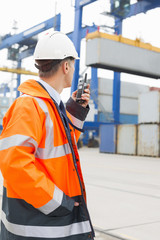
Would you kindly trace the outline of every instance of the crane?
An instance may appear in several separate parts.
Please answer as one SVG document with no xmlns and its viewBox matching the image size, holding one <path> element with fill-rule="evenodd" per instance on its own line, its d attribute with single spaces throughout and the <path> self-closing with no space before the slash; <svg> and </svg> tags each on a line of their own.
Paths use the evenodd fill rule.
<svg viewBox="0 0 160 240">
<path fill-rule="evenodd" d="M 1 70 L 5 71 L 9 71 L 17 73 L 17 87 L 19 86 L 20 82 L 20 78 L 22 71 L 24 74 L 24 70 L 20 70 L 22 61 L 25 58 L 33 55 L 33 53 L 35 46 L 37 42 L 37 38 L 34 37 L 36 36 L 43 31 L 54 27 L 56 31 L 57 30 L 60 30 L 60 23 L 61 15 L 59 14 L 47 20 L 28 29 L 18 34 L 13 35 L 13 36 L 9 34 L 6 35 L 1 38 L 0 49 L 1 50 L 5 48 L 9 49 L 8 50 L 9 59 L 14 60 L 12 61 L 17 61 L 17 69 L 10 69 L 1 68 Z M 14 44 L 18 44 L 18 47 L 13 47 Z M 31 74 L 29 72 L 25 71 L 25 74 Z M 17 97 L 19 96 L 19 92 L 17 90 Z M 25 46 L 25 51 L 24 49 Z"/>
</svg>

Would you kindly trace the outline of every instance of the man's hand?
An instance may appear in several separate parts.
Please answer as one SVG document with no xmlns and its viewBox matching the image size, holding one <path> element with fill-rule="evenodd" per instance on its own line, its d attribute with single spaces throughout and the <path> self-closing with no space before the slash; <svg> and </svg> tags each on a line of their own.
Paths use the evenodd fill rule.
<svg viewBox="0 0 160 240">
<path fill-rule="evenodd" d="M 80 203 L 76 202 L 75 201 L 74 206 L 79 206 L 79 204 Z"/>
<path fill-rule="evenodd" d="M 81 95 L 81 99 L 85 101 L 84 103 L 80 104 L 82 106 L 86 108 L 87 104 L 88 105 L 90 98 L 90 88 L 89 90 L 90 86 L 88 83 L 86 90 L 85 88 L 84 91 L 85 93 Z M 72 97 L 75 102 L 76 100 L 77 89 L 76 91 L 72 93 Z"/>
</svg>

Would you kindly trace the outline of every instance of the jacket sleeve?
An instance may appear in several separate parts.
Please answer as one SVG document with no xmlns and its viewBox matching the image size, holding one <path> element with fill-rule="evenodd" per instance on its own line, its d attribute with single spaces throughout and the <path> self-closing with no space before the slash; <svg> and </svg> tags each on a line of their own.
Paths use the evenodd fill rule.
<svg viewBox="0 0 160 240">
<path fill-rule="evenodd" d="M 35 155 L 37 149 L 42 139 L 43 126 L 45 125 L 45 115 L 34 98 L 26 97 L 21 97 L 15 101 L 6 114 L 3 121 L 3 129 L 2 133 L 0 137 L 0 169 L 5 180 L 7 184 L 18 197 L 20 199 L 24 200 L 40 211 L 47 215 L 49 214 L 51 215 L 58 216 L 67 214 L 73 210 L 74 204 L 74 200 L 66 195 L 53 183 L 47 175 L 36 166 Z"/>
<path fill-rule="evenodd" d="M 72 97 L 70 97 L 66 104 L 66 109 L 69 113 L 71 117 L 72 121 L 73 124 L 79 129 L 83 129 L 84 122 L 89 111 L 89 106 L 88 106 L 85 108 L 83 107 L 72 99 Z M 76 139 L 78 142 L 79 137 L 81 133 L 82 132 L 78 131 L 75 130 Z"/>
</svg>

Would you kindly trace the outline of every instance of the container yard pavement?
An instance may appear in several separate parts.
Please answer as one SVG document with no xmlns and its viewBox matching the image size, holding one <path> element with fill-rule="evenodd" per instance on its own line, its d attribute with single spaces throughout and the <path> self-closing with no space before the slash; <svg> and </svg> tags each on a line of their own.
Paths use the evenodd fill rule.
<svg viewBox="0 0 160 240">
<path fill-rule="evenodd" d="M 145 157 L 121 155 L 99 153 L 98 149 L 83 148 L 79 150 L 86 187 L 88 199 L 88 206 L 95 229 L 101 230 L 104 233 L 116 236 L 120 239 L 141 240 L 155 240 L 159 239 L 160 233 L 160 158 Z"/>
<path fill-rule="evenodd" d="M 160 158 L 143 157 L 135 156 L 120 155 L 99 153 L 99 148 L 85 148 L 85 147 L 78 150 L 81 158 L 82 169 L 86 186 L 88 206 L 93 224 L 96 231 L 96 236 L 95 240 L 114 240 L 118 239 L 135 240 L 155 240 L 159 239 L 160 233 Z M 1 181 L 1 187 L 2 185 L 2 179 Z"/>
</svg>

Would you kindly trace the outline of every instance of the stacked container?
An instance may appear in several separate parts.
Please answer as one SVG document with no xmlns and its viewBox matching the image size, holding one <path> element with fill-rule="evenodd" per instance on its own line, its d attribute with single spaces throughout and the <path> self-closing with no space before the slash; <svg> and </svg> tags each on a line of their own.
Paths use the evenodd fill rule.
<svg viewBox="0 0 160 240">
<path fill-rule="evenodd" d="M 138 129 L 138 155 L 147 156 L 152 156 L 156 157 L 160 156 L 160 93 L 157 91 L 149 91 L 151 92 L 141 94 L 139 97 L 139 102 Z"/>
<path fill-rule="evenodd" d="M 150 91 L 148 86 L 121 81 L 121 91 L 120 96 L 121 94 L 120 103 L 120 122 L 123 123 L 137 124 L 138 122 L 138 98 L 139 94 Z M 112 109 L 113 89 L 113 80 L 110 79 L 100 78 L 98 80 L 98 103 L 99 121 L 101 122 L 105 122 L 106 120 L 105 116 L 108 114 L 109 117 L 112 116 Z"/>
<path fill-rule="evenodd" d="M 128 124 L 119 125 L 109 124 L 105 124 L 100 126 L 100 152 L 107 153 L 116 153 L 121 154 L 136 155 L 137 153 L 137 127 L 136 125 Z"/>
<path fill-rule="evenodd" d="M 100 126 L 100 152 L 103 153 L 116 153 L 116 146 L 117 140 L 116 142 L 117 136 L 116 138 L 117 134 L 117 126 L 113 124 L 105 124 Z"/>
<path fill-rule="evenodd" d="M 100 152 L 115 153 L 122 154 L 157 157 L 160 157 L 160 91 L 148 91 L 150 92 L 143 93 L 139 95 L 139 108 L 138 121 L 138 125 L 129 124 L 117 125 L 112 125 L 110 124 L 106 125 L 102 125 L 100 129 Z"/>
<path fill-rule="evenodd" d="M 124 124 L 122 125 L 118 125 L 117 128 L 117 153 L 119 154 L 136 155 L 137 153 L 137 125 L 129 124 Z"/>
</svg>

